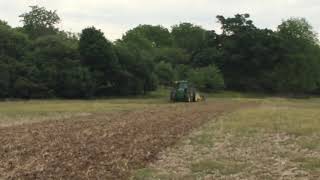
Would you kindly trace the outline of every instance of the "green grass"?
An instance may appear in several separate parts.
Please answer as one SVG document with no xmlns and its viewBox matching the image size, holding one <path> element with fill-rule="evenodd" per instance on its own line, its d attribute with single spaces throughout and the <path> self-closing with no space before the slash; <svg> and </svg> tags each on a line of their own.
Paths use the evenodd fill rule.
<svg viewBox="0 0 320 180">
<path fill-rule="evenodd" d="M 141 169 L 135 172 L 131 179 L 132 180 L 151 180 L 155 179 L 168 180 L 173 179 L 171 178 L 165 174 L 159 174 L 156 170 L 149 168 L 143 168 L 145 169 Z"/>
<path fill-rule="evenodd" d="M 223 161 L 211 160 L 202 160 L 204 161 L 197 162 L 192 164 L 191 167 L 192 172 L 198 174 L 205 174 L 203 175 L 209 174 L 213 174 L 218 172 L 222 174 L 228 174 L 226 175 L 235 174 L 242 171 L 246 166 L 243 164 L 235 162 L 222 160 Z"/>
<path fill-rule="evenodd" d="M 132 110 L 150 106 L 154 105 L 165 104 L 169 103 L 170 88 L 163 88 L 158 89 L 157 91 L 151 92 L 143 96 L 133 97 L 115 98 L 111 98 L 99 100 L 33 100 L 25 101 L 21 100 L 17 101 L 4 101 L 0 102 L 0 126 L 5 126 L 26 123 L 36 122 L 48 120 L 64 119 L 66 118 L 86 115 L 94 113 L 101 113 L 113 111 L 117 111 Z"/>
<path fill-rule="evenodd" d="M 305 174 L 299 174 L 299 170 L 314 177 L 318 177 L 320 170 L 320 98 L 315 98 L 297 99 L 273 97 L 261 97 L 253 96 L 249 98 L 245 95 L 240 93 L 226 92 L 220 94 L 210 95 L 208 101 L 236 101 L 247 102 L 252 101 L 259 102 L 257 106 L 252 108 L 239 110 L 223 116 L 209 123 L 202 128 L 196 131 L 177 145 L 176 147 L 165 152 L 165 159 L 161 159 L 166 163 L 159 162 L 152 166 L 153 170 L 144 173 L 144 179 L 188 179 L 205 179 L 205 177 L 216 179 L 232 179 L 239 175 L 243 178 L 254 179 L 278 179 L 275 175 L 280 172 L 274 172 L 276 159 L 282 162 L 288 162 L 282 165 L 288 165 L 287 170 L 294 167 L 298 170 L 292 173 L 298 173 L 291 178 L 305 176 Z M 159 178 L 158 174 L 167 174 Z M 272 171 L 273 175 L 265 174 Z M 254 168 L 255 172 L 251 173 Z"/>
<path fill-rule="evenodd" d="M 152 106 L 156 106 L 169 103 L 169 99 L 168 98 L 170 90 L 166 88 L 161 88 L 158 90 L 150 93 L 144 96 L 133 97 L 115 98 L 110 98 L 98 100 L 32 100 L 26 101 L 22 100 L 14 101 L 0 101 L 0 126 L 7 126 L 26 123 L 30 123 L 49 120 L 56 120 L 68 118 L 72 117 L 83 116 L 89 115 L 93 113 L 102 113 L 114 111 L 120 111 L 133 110 Z"/>
<path fill-rule="evenodd" d="M 266 98 L 271 97 L 266 94 L 260 93 L 246 93 L 242 92 L 228 91 L 217 91 L 219 92 L 207 93 L 203 93 L 206 97 L 211 98 L 255 98 Z"/>
<path fill-rule="evenodd" d="M 133 178 L 136 179 L 170 179 L 177 178 L 192 179 L 205 177 L 206 175 L 218 173 L 227 177 L 245 171 L 248 167 L 250 170 L 250 164 L 227 158 L 223 148 L 221 152 L 215 150 L 209 151 L 218 143 L 222 144 L 226 141 L 231 148 L 246 151 L 240 148 L 258 148 L 257 143 L 261 140 L 258 138 L 270 137 L 270 141 L 281 133 L 291 138 L 278 146 L 295 147 L 301 149 L 298 151 L 294 150 L 288 153 L 289 149 L 285 148 L 281 150 L 270 149 L 270 155 L 285 159 L 298 164 L 298 168 L 302 169 L 312 174 L 320 171 L 320 158 L 311 158 L 305 154 L 306 152 L 320 154 L 320 98 L 297 99 L 273 97 L 267 97 L 263 95 L 251 94 L 246 94 L 234 92 L 220 92 L 215 94 L 207 94 L 207 101 L 227 102 L 259 102 L 257 106 L 249 109 L 244 109 L 222 116 L 216 121 L 212 121 L 196 132 L 188 138 L 189 142 L 188 146 L 194 147 L 193 151 L 189 152 L 177 158 L 188 157 L 184 168 L 190 168 L 190 172 L 185 174 L 180 175 L 172 172 L 147 167 L 135 172 Z M 72 117 L 81 116 L 85 116 L 96 113 L 133 110 L 152 106 L 156 107 L 170 103 L 168 99 L 170 90 L 164 88 L 141 97 L 113 98 L 98 100 L 40 100 L 0 102 L 0 126 L 8 126 L 25 123 L 29 123 L 50 120 L 59 120 Z M 207 156 L 208 153 L 214 153 L 211 155 L 222 154 L 218 158 Z M 259 159 L 252 164 L 259 163 Z M 274 142 L 269 142 L 271 147 Z"/>
<path fill-rule="evenodd" d="M 301 168 L 306 169 L 304 170 L 315 171 L 320 171 L 320 158 L 318 157 L 312 157 L 314 158 L 306 157 L 298 157 L 294 159 L 294 161 L 300 163 Z"/>
<path fill-rule="evenodd" d="M 132 110 L 146 107 L 156 105 L 154 106 L 164 104 L 169 102 L 163 98 L 156 98 L 152 99 L 148 98 L 139 98 L 133 99 L 116 99 L 94 100 L 41 100 L 19 101 L 0 102 L 0 126 L 5 126 L 26 123 L 33 122 L 37 122 L 47 120 L 51 120 L 64 119 L 69 117 L 80 116 L 88 115 L 94 113 L 102 113 L 114 111 L 121 111 Z"/>
<path fill-rule="evenodd" d="M 310 135 L 320 132 L 320 103 L 318 107 L 304 107 L 300 107 L 280 106 L 272 106 L 268 105 L 257 108 L 252 109 L 248 109 L 233 113 L 229 116 L 229 120 L 221 122 L 221 128 L 227 131 L 231 131 L 239 133 L 244 134 L 252 135 L 252 133 L 260 132 L 279 133 L 285 133 L 297 135 Z"/>
<path fill-rule="evenodd" d="M 297 140 L 297 142 L 302 148 L 310 150 L 320 151 L 320 137 L 315 137 L 311 138 L 307 136 L 308 137 L 301 137 L 301 138 Z"/>
<path fill-rule="evenodd" d="M 136 172 L 135 173 L 134 177 L 131 179 L 136 180 L 146 180 L 151 178 L 155 173 L 152 169 L 144 168 L 146 169 L 141 169 Z"/>
<path fill-rule="evenodd" d="M 212 131 L 207 131 L 205 132 L 200 134 L 196 136 L 190 138 L 192 144 L 200 144 L 206 146 L 211 146 L 215 143 L 214 142 L 212 139 Z"/>
</svg>

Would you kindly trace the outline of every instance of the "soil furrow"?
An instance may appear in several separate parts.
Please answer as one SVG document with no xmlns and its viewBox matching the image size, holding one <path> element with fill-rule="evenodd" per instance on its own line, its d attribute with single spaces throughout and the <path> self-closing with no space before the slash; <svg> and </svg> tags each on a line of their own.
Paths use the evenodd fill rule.
<svg viewBox="0 0 320 180">
<path fill-rule="evenodd" d="M 168 105 L 127 112 L 97 114 L 86 117 L 80 117 L 76 119 L 61 121 L 51 121 L 10 127 L 0 128 L 0 178 L 9 179 L 128 179 L 132 170 L 141 168 L 155 160 L 157 154 L 172 145 L 195 128 L 197 128 L 206 122 L 224 113 L 232 111 L 239 108 L 250 107 L 253 103 L 227 102 L 223 103 L 207 102 L 206 103 L 190 104 L 178 104 Z"/>
</svg>

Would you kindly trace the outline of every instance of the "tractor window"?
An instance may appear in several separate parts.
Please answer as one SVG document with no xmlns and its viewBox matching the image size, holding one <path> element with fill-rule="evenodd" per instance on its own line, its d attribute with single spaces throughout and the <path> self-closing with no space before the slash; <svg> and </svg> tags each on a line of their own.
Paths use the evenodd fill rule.
<svg viewBox="0 0 320 180">
<path fill-rule="evenodd" d="M 178 87 L 181 89 L 185 89 L 188 88 L 188 84 L 186 83 L 179 83 Z"/>
</svg>

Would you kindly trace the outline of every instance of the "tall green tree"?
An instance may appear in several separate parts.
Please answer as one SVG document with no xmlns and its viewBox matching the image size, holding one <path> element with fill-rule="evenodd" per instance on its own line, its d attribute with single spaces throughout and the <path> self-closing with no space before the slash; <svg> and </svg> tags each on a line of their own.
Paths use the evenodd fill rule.
<svg viewBox="0 0 320 180">
<path fill-rule="evenodd" d="M 171 35 L 168 29 L 162 26 L 158 25 L 159 26 L 145 25 L 139 25 L 139 26 L 133 29 L 128 31 L 123 38 L 124 41 L 128 41 L 132 36 L 137 36 L 145 39 L 151 42 L 152 46 L 159 48 L 162 47 L 169 47 L 173 44 L 172 43 Z"/>
<path fill-rule="evenodd" d="M 9 66 L 6 64 L 2 62 L 0 62 L 0 98 L 4 98 L 9 96 L 10 84 L 10 75 Z"/>
<path fill-rule="evenodd" d="M 227 18 L 218 15 L 218 19 L 220 22 L 222 27 L 223 33 L 219 39 L 221 45 L 220 47 L 222 55 L 222 60 L 217 64 L 221 68 L 224 75 L 225 76 L 226 86 L 231 89 L 253 91 L 272 91 L 273 87 L 271 76 L 275 65 L 279 58 L 279 54 L 278 53 L 280 49 L 279 44 L 279 39 L 273 31 L 266 29 L 259 29 L 255 27 L 248 14 L 236 15 L 235 17 Z"/>
<path fill-rule="evenodd" d="M 218 15 L 217 18 L 221 25 L 221 27 L 223 31 L 223 35 L 229 35 L 227 36 L 235 35 L 237 34 L 247 32 L 245 31 L 255 30 L 256 28 L 253 23 L 253 21 L 249 19 L 251 15 L 247 14 L 237 14 L 233 17 L 225 18 L 224 16 Z"/>
<path fill-rule="evenodd" d="M 111 42 L 107 40 L 102 32 L 94 27 L 90 27 L 83 30 L 80 36 L 79 49 L 83 64 L 93 69 L 96 69 L 106 71 L 111 71 L 118 66 L 118 61 Z"/>
<path fill-rule="evenodd" d="M 83 30 L 80 36 L 79 47 L 80 54 L 81 56 L 81 60 L 84 66 L 88 67 L 93 75 L 93 77 L 96 82 L 97 89 L 96 93 L 102 95 L 107 95 L 113 91 L 116 81 L 114 74 L 118 72 L 120 67 L 113 45 L 110 41 L 107 40 L 102 32 L 94 27 L 90 27 Z"/>
<path fill-rule="evenodd" d="M 162 26 L 140 25 L 130 30 L 120 39 L 114 42 L 109 41 L 102 32 L 94 27 L 85 28 L 80 35 L 59 30 L 57 26 L 61 20 L 55 11 L 47 10 L 45 7 L 31 6 L 31 10 L 21 15 L 23 27 L 12 28 L 7 22 L 0 20 L 0 98 L 12 97 L 17 98 L 48 98 L 52 97 L 71 98 L 84 98 L 117 95 L 133 95 L 144 94 L 157 88 L 159 84 L 169 86 L 173 80 L 189 80 L 195 83 L 201 90 L 208 91 L 220 90 L 224 88 L 238 90 L 289 93 L 320 93 L 320 51 L 318 35 L 305 18 L 291 18 L 283 22 L 276 31 L 256 27 L 248 14 L 237 14 L 232 17 L 216 16 L 222 27 L 222 33 L 218 35 L 215 31 L 204 29 L 200 26 L 189 23 L 183 23 L 173 26 L 171 31 Z"/>
<path fill-rule="evenodd" d="M 298 93 L 311 92 L 319 88 L 320 80 L 320 48 L 318 42 L 317 35 L 314 31 L 312 27 L 305 19 L 301 18 L 292 18 L 283 22 L 278 28 L 278 33 L 281 39 L 281 45 L 282 50 L 281 53 L 281 57 L 275 69 L 274 74 L 277 80 L 277 90 L 284 92 Z"/>
<path fill-rule="evenodd" d="M 190 72 L 188 76 L 189 76 L 189 80 L 195 84 L 200 90 L 211 92 L 213 91 L 222 90 L 225 86 L 223 77 L 220 71 L 216 66 L 212 65 L 205 67 L 196 69 Z"/>
<path fill-rule="evenodd" d="M 5 26 L 9 28 L 10 27 L 6 21 L 2 20 L 0 20 L 0 26 Z"/>
<path fill-rule="evenodd" d="M 185 64 L 185 65 L 190 64 L 191 55 L 186 52 L 188 51 L 184 50 L 185 49 L 170 47 L 172 48 L 162 48 L 158 49 L 155 53 L 155 62 L 160 63 L 160 62 L 164 62 L 169 63 L 174 67 L 178 65 Z"/>
<path fill-rule="evenodd" d="M 69 77 L 62 76 L 64 72 L 69 71 L 74 72 L 73 69 L 80 66 L 80 58 L 77 47 L 77 43 L 73 41 L 74 40 L 61 35 L 49 35 L 40 37 L 33 41 L 32 48 L 34 50 L 29 53 L 26 59 L 26 63 L 34 65 L 36 69 L 30 77 L 32 81 L 37 83 L 42 89 L 47 89 L 48 94 L 42 96 L 52 96 L 56 95 L 62 97 L 66 84 L 62 82 Z"/>
<path fill-rule="evenodd" d="M 181 23 L 181 24 L 173 26 L 172 28 L 172 32 L 171 32 L 173 40 L 173 45 L 176 47 L 185 49 L 188 53 L 192 54 L 196 52 L 202 48 L 205 43 L 206 37 L 206 30 L 199 26 L 194 25 L 190 23 Z"/>
<path fill-rule="evenodd" d="M 173 84 L 173 83 L 176 79 L 176 74 L 170 63 L 161 62 L 156 65 L 155 71 L 159 79 L 161 85 L 169 86 Z"/>
<path fill-rule="evenodd" d="M 297 40 L 303 41 L 306 43 L 312 43 L 316 44 L 319 43 L 318 36 L 318 35 L 313 29 L 313 28 L 305 18 L 291 18 L 287 20 L 282 22 L 283 23 L 278 26 L 278 31 L 281 36 L 285 38 L 287 38 L 294 41 L 299 41 Z"/>
<path fill-rule="evenodd" d="M 212 65 L 216 65 L 221 66 L 223 60 L 223 56 L 221 51 L 218 49 L 214 47 L 209 47 L 203 49 L 193 56 L 192 63 L 193 67 L 206 67 Z"/>
<path fill-rule="evenodd" d="M 126 83 L 131 90 L 132 90 L 130 94 L 137 94 L 146 93 L 153 90 L 157 89 L 157 77 L 155 74 L 155 65 L 152 53 L 143 49 L 140 49 L 139 46 L 129 43 L 121 41 L 122 42 L 118 41 L 116 45 L 117 48 L 117 52 L 122 69 L 121 77 L 122 81 L 118 80 L 119 86 L 123 88 L 127 86 L 123 83 Z M 127 76 L 129 79 L 123 81 L 123 78 Z"/>
<path fill-rule="evenodd" d="M 0 56 L 7 56 L 11 57 L 15 59 L 21 59 L 24 55 L 28 49 L 29 43 L 28 39 L 25 34 L 19 32 L 9 26 L 5 23 L 1 23 L 3 24 L 0 24 Z"/>
<path fill-rule="evenodd" d="M 35 38 L 40 36 L 54 34 L 58 32 L 58 30 L 55 26 L 60 22 L 60 18 L 58 15 L 56 11 L 48 10 L 46 8 L 37 6 L 30 6 L 31 10 L 19 16 L 19 17 L 23 19 L 21 20 L 23 23 L 23 29 L 31 38 Z"/>
</svg>

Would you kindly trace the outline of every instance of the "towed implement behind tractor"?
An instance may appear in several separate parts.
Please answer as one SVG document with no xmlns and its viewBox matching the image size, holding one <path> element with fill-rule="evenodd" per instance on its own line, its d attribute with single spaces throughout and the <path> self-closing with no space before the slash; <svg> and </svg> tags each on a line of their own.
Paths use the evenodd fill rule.
<svg viewBox="0 0 320 180">
<path fill-rule="evenodd" d="M 204 99 L 204 97 L 199 94 L 192 84 L 187 81 L 177 81 L 172 91 L 171 90 L 170 100 L 174 102 L 196 102 L 203 101 Z"/>
</svg>

